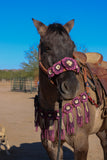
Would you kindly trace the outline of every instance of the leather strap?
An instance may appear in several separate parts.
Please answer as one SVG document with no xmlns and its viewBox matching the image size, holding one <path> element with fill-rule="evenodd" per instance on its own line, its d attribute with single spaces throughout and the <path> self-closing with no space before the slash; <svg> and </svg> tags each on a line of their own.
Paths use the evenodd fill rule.
<svg viewBox="0 0 107 160">
<path fill-rule="evenodd" d="M 94 82 L 96 90 L 96 92 L 98 99 L 98 103 L 97 101 L 98 105 L 99 107 L 102 103 L 102 98 L 101 93 L 99 88 L 100 88 L 99 84 L 100 85 L 96 79 L 93 75 L 89 65 L 88 63 L 86 64 L 92 78 Z"/>
</svg>

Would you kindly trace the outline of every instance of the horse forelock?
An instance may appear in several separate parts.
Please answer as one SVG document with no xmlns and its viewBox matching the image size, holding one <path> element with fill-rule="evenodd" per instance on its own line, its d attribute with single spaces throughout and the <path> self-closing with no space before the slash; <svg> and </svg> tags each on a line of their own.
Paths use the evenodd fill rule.
<svg viewBox="0 0 107 160">
<path fill-rule="evenodd" d="M 68 32 L 66 30 L 63 26 L 64 25 L 62 25 L 58 23 L 52 23 L 54 24 L 50 24 L 48 27 L 47 32 L 48 33 L 56 32 L 58 34 L 63 35 L 64 32 L 67 36 L 69 36 Z"/>
</svg>

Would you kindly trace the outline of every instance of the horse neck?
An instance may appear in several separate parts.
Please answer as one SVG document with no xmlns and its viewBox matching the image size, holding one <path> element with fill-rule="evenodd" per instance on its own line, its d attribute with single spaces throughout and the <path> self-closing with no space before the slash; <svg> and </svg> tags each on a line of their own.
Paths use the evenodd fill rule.
<svg viewBox="0 0 107 160">
<path fill-rule="evenodd" d="M 76 93 L 76 97 L 77 97 L 82 93 L 86 91 L 84 84 L 84 80 L 82 75 L 81 74 L 80 72 L 76 77 L 79 82 L 79 88 Z"/>
<path fill-rule="evenodd" d="M 40 70 L 39 73 L 39 77 L 40 89 L 39 87 L 40 91 L 40 103 L 42 104 L 40 104 L 43 108 L 50 109 L 54 109 L 55 104 L 57 101 L 57 99 L 58 95 L 56 86 L 49 81 L 51 80 L 49 80 L 47 75 Z"/>
</svg>

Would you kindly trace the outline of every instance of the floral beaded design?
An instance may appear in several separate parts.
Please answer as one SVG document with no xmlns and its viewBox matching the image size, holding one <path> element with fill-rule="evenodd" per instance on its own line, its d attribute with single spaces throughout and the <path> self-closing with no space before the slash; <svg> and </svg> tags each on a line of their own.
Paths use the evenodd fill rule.
<svg viewBox="0 0 107 160">
<path fill-rule="evenodd" d="M 78 74 L 80 69 L 75 59 L 68 57 L 66 57 L 64 58 L 60 61 L 59 61 L 52 66 L 53 67 L 48 68 L 48 77 L 51 78 L 54 76 L 64 72 L 68 70 L 72 70 L 77 72 Z"/>
</svg>

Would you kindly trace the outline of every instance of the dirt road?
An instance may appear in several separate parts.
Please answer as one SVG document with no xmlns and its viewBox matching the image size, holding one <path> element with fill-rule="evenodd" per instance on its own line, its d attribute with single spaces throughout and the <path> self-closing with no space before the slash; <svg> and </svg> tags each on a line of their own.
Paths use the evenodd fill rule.
<svg viewBox="0 0 107 160">
<path fill-rule="evenodd" d="M 4 151 L 3 150 L 0 154 L 0 160 L 49 160 L 49 159 L 45 151 L 40 142 L 40 131 L 36 133 L 35 131 L 34 124 L 34 104 L 33 104 L 35 93 L 31 94 L 31 93 L 11 92 L 10 85 L 11 84 L 6 84 L 0 83 L 0 124 L 2 124 L 6 129 L 9 143 L 11 148 L 10 149 L 11 154 L 10 156 L 6 156 Z M 95 135 L 89 137 L 89 147 L 88 160 L 103 160 L 103 154 L 102 149 L 100 145 L 99 140 Z M 66 144 L 65 143 L 64 150 L 64 160 L 74 160 L 73 155 L 73 154 Z"/>
</svg>

